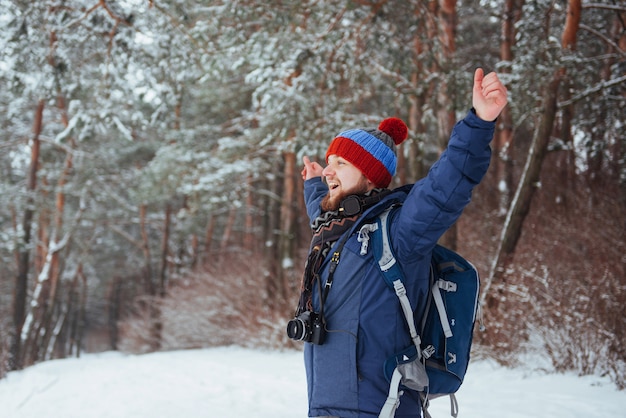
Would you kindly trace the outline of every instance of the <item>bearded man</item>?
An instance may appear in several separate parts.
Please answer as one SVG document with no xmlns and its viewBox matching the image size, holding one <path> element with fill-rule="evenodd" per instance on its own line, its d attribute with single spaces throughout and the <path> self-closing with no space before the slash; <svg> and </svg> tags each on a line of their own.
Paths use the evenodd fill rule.
<svg viewBox="0 0 626 418">
<path fill-rule="evenodd" d="M 390 206 L 389 231 L 391 246 L 405 276 L 407 296 L 416 312 L 423 311 L 428 293 L 431 253 L 439 238 L 458 218 L 470 200 L 473 188 L 481 181 L 489 165 L 491 153 L 489 145 L 493 137 L 496 119 L 507 102 L 507 90 L 494 72 L 485 76 L 481 68 L 474 73 L 471 111 L 455 125 L 447 147 L 426 177 L 414 184 L 391 191 L 387 188 L 396 172 L 397 148 L 408 136 L 407 124 L 397 118 L 386 118 L 375 128 L 361 128 L 344 131 L 333 139 L 327 151 L 325 168 L 305 156 L 302 174 L 307 212 L 311 221 L 313 236 L 302 283 L 302 290 L 295 318 L 288 323 L 287 334 L 293 339 L 305 341 L 304 353 L 310 417 L 377 417 L 386 401 L 389 385 L 384 375 L 383 364 L 386 359 L 412 343 L 395 294 L 388 289 L 372 251 L 364 244 L 365 238 L 359 227 L 367 220 L 374 219 Z M 406 389 L 395 413 L 395 417 L 422 417 L 419 393 Z"/>
</svg>

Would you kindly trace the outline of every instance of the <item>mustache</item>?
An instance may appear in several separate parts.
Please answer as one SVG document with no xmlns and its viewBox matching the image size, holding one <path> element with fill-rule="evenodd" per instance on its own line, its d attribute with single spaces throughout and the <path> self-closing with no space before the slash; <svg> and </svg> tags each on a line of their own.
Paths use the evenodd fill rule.
<svg viewBox="0 0 626 418">
<path fill-rule="evenodd" d="M 330 189 L 321 201 L 320 206 L 323 212 L 333 211 L 337 211 L 340 207 L 341 203 L 347 196 L 354 195 L 361 195 L 365 194 L 368 190 L 367 182 L 362 182 L 348 190 L 343 190 L 335 196 L 331 196 Z"/>
</svg>

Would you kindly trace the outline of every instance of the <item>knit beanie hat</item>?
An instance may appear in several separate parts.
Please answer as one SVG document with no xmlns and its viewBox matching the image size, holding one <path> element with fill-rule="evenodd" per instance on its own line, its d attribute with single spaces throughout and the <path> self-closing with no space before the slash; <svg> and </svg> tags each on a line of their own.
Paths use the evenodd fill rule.
<svg viewBox="0 0 626 418">
<path fill-rule="evenodd" d="M 336 155 L 345 159 L 358 168 L 376 187 L 385 188 L 389 185 L 396 171 L 397 161 L 397 155 L 396 146 L 403 142 L 408 136 L 408 129 L 406 125 L 401 119 L 392 117 L 383 120 L 377 128 L 361 128 L 348 130 L 341 133 L 332 141 L 326 153 L 326 162 L 330 155 Z"/>
</svg>

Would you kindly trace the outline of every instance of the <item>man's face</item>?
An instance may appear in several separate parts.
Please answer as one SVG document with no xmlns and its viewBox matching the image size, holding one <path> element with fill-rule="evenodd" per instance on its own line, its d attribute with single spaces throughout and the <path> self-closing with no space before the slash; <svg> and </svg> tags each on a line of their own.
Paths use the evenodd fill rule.
<svg viewBox="0 0 626 418">
<path fill-rule="evenodd" d="M 328 193 L 324 198 L 321 205 L 323 211 L 337 210 L 341 201 L 347 196 L 354 194 L 363 194 L 374 188 L 374 184 L 366 178 L 359 169 L 343 158 L 331 154 L 328 158 L 328 164 L 322 172 L 329 189 Z"/>
</svg>

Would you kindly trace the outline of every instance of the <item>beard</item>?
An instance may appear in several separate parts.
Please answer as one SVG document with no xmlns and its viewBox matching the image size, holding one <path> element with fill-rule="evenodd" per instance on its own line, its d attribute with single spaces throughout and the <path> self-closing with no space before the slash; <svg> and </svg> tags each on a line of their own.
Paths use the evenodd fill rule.
<svg viewBox="0 0 626 418">
<path fill-rule="evenodd" d="M 341 203 L 347 196 L 354 195 L 361 195 L 367 193 L 369 190 L 367 180 L 364 176 L 361 182 L 350 189 L 343 191 L 335 196 L 331 196 L 330 191 L 327 194 L 323 199 L 320 205 L 322 212 L 337 211 L 339 208 Z"/>
</svg>

